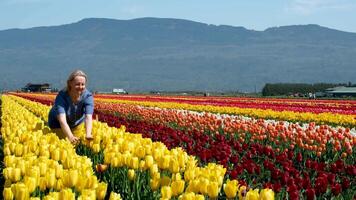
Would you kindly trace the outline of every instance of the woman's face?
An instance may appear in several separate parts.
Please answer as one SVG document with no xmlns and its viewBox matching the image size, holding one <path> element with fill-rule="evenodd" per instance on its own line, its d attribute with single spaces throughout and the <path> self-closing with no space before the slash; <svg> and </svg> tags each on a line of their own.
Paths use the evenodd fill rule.
<svg viewBox="0 0 356 200">
<path fill-rule="evenodd" d="M 73 94 L 81 95 L 85 89 L 86 80 L 85 77 L 81 76 L 76 76 L 70 83 L 71 92 L 75 93 Z"/>
</svg>

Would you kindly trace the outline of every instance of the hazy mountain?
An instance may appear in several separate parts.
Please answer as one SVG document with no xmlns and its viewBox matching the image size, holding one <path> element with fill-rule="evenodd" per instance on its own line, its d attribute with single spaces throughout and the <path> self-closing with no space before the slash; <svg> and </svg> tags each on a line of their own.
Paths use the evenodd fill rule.
<svg viewBox="0 0 356 200">
<path fill-rule="evenodd" d="M 38 27 L 27 29 L 12 29 L 0 31 L 0 88 L 14 89 L 23 87 L 28 82 L 36 83 L 47 82 L 58 88 L 63 87 L 70 72 L 77 67 L 82 69 L 89 75 L 89 88 L 95 90 L 110 90 L 114 88 L 124 88 L 130 91 L 168 90 L 235 91 L 249 91 L 260 90 L 266 82 L 272 83 L 279 82 L 304 82 L 308 83 L 325 82 L 356 82 L 356 33 L 349 33 L 314 25 L 300 25 L 269 28 L 264 31 L 255 31 L 244 28 L 223 25 L 219 26 L 177 19 L 143 18 L 131 20 L 120 20 L 91 18 L 82 20 L 76 23 L 47 27 Z"/>
</svg>

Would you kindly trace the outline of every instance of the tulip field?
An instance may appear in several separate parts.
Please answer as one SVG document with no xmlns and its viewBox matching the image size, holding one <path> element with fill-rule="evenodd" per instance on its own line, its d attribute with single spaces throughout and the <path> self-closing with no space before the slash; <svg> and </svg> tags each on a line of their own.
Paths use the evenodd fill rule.
<svg viewBox="0 0 356 200">
<path fill-rule="evenodd" d="M 47 124 L 49 110 L 57 94 L 23 93 L 8 93 L 1 96 L 0 109 L 1 142 L 2 172 L 1 182 L 3 199 L 162 199 L 244 199 L 248 200 L 293 199 L 317 200 L 326 199 L 352 200 L 356 198 L 356 100 L 322 100 L 228 97 L 163 96 L 145 95 L 110 95 L 98 94 L 94 95 L 95 108 L 93 118 L 93 140 L 85 140 L 85 133 L 80 131 L 73 133 L 80 138 L 80 144 L 73 145 L 66 139 L 60 140 Z"/>
</svg>

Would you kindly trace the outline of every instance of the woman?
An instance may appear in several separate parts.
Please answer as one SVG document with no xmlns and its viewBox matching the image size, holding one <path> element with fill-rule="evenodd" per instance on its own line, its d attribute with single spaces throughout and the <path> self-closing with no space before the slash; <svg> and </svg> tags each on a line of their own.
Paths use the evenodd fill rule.
<svg viewBox="0 0 356 200">
<path fill-rule="evenodd" d="M 76 70 L 69 75 L 67 82 L 67 87 L 63 90 L 60 91 L 56 97 L 55 102 L 49 113 L 49 117 L 48 121 L 49 127 L 55 131 L 59 138 L 63 139 L 67 137 L 71 143 L 76 144 L 80 139 L 72 133 L 82 130 L 82 122 L 85 122 L 86 139 L 92 139 L 92 116 L 94 109 L 94 103 L 92 94 L 86 89 L 87 77 L 85 73 L 80 70 Z"/>
</svg>

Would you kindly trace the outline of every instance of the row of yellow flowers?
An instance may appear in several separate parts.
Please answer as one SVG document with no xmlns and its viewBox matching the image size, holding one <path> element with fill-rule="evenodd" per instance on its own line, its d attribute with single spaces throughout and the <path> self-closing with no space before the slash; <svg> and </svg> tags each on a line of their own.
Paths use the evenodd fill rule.
<svg viewBox="0 0 356 200">
<path fill-rule="evenodd" d="M 151 176 L 150 183 L 152 190 L 156 190 L 160 189 L 162 199 L 169 199 L 176 196 L 180 199 L 204 199 L 204 195 L 213 198 L 217 198 L 222 187 L 227 198 L 233 198 L 239 195 L 241 200 L 243 196 L 247 199 L 274 199 L 274 192 L 269 189 L 264 189 L 260 191 L 257 189 L 253 190 L 239 185 L 237 180 L 228 181 L 224 183 L 224 178 L 226 169 L 221 166 L 214 163 L 210 163 L 203 167 L 198 167 L 197 159 L 193 156 L 190 156 L 180 148 L 169 150 L 163 143 L 155 142 L 148 138 L 142 138 L 141 134 L 132 134 L 125 131 L 125 127 L 117 128 L 107 126 L 107 124 L 94 121 L 93 126 L 93 132 L 94 140 L 85 143 L 95 152 L 104 151 L 104 163 L 116 167 L 126 166 L 130 169 L 128 175 L 130 179 L 134 179 L 136 170 L 149 170 Z M 41 118 L 45 118 L 45 114 L 44 110 L 48 111 L 49 107 L 44 105 L 26 100 L 19 97 L 11 96 L 18 102 L 36 113 L 43 113 Z M 170 175 L 161 172 L 169 172 Z"/>
<path fill-rule="evenodd" d="M 40 197 L 30 197 L 31 193 L 42 192 L 48 189 L 52 191 L 42 199 L 75 199 L 75 194 L 71 188 L 81 193 L 78 199 L 104 199 L 107 188 L 107 184 L 103 182 L 99 182 L 92 169 L 92 163 L 89 158 L 77 155 L 73 147 L 69 141 L 61 140 L 53 133 L 48 132 L 49 129 L 45 127 L 42 120 L 4 94 L 2 97 L 2 126 L 1 130 L 4 147 L 3 146 L 5 168 L 3 170 L 5 181 L 3 193 L 3 199 L 40 199 Z M 110 199 L 121 199 L 119 194 L 112 193 Z"/>
<path fill-rule="evenodd" d="M 219 113 L 221 114 L 240 115 L 247 116 L 255 118 L 272 119 L 289 121 L 308 122 L 315 122 L 319 124 L 336 124 L 342 126 L 349 126 L 356 127 L 356 116 L 352 115 L 346 115 L 331 113 L 321 113 L 319 114 L 307 112 L 301 112 L 301 113 L 289 111 L 274 111 L 270 109 L 241 108 L 233 107 L 216 106 L 208 105 L 195 105 L 183 103 L 163 102 L 141 101 L 120 100 L 110 99 L 104 99 L 96 98 L 95 100 L 100 102 L 121 103 L 125 104 L 138 105 L 148 107 L 156 107 L 170 109 L 179 109 L 196 111 L 201 112 Z"/>
</svg>

